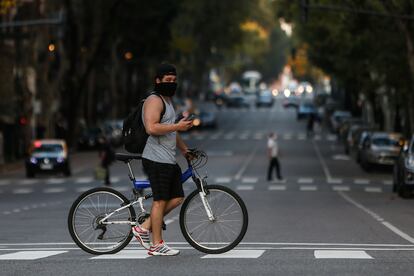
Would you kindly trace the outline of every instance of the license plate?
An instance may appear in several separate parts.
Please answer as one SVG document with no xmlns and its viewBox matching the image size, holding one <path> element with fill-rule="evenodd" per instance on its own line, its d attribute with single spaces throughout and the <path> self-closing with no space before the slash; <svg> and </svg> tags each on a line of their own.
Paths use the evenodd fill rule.
<svg viewBox="0 0 414 276">
<path fill-rule="evenodd" d="M 42 169 L 49 170 L 53 168 L 53 165 L 51 164 L 41 164 L 40 167 Z"/>
</svg>

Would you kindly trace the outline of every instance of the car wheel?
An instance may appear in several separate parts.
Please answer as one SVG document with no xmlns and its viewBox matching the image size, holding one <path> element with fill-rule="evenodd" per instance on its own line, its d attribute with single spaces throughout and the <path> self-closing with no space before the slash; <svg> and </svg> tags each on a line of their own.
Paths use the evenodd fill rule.
<svg viewBox="0 0 414 276">
<path fill-rule="evenodd" d="M 410 198 L 412 193 L 411 188 L 406 185 L 402 184 L 403 185 L 399 185 L 398 190 L 398 195 L 402 198 Z"/>
<path fill-rule="evenodd" d="M 35 175 L 36 174 L 32 171 L 27 169 L 26 172 L 26 177 L 29 178 L 33 178 Z"/>
</svg>

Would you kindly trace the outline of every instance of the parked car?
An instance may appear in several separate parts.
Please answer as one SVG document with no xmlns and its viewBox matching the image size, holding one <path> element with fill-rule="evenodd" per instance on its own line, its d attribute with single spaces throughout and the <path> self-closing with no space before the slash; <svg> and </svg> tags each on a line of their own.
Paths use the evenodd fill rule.
<svg viewBox="0 0 414 276">
<path fill-rule="evenodd" d="M 103 128 L 104 134 L 114 146 L 120 146 L 122 143 L 122 134 L 123 120 L 108 120 L 103 123 Z"/>
<path fill-rule="evenodd" d="M 204 110 L 202 111 L 200 111 L 196 112 L 195 117 L 195 118 L 193 121 L 193 128 L 216 128 L 217 126 L 217 117 L 215 113 L 215 112 Z"/>
<path fill-rule="evenodd" d="M 344 142 L 345 142 L 346 139 L 351 126 L 361 125 L 364 123 L 362 119 L 361 118 L 353 117 L 349 117 L 351 118 L 344 119 L 341 123 L 339 127 L 338 134 L 338 140 Z"/>
<path fill-rule="evenodd" d="M 376 132 L 372 132 L 365 138 L 363 142 L 362 147 L 360 154 L 360 163 L 362 168 L 368 171 L 372 165 L 384 165 L 393 166 L 395 161 L 398 157 L 400 150 L 401 150 L 403 138 L 401 134 L 397 133 Z"/>
<path fill-rule="evenodd" d="M 273 95 L 270 90 L 262 90 L 264 91 L 260 91 L 256 97 L 256 107 L 265 106 L 272 107 L 274 103 Z"/>
<path fill-rule="evenodd" d="M 293 96 L 286 97 L 283 101 L 283 107 L 286 108 L 298 108 L 300 103 L 300 101 L 299 97 L 295 96 L 291 95 Z"/>
<path fill-rule="evenodd" d="M 350 112 L 349 111 L 345 111 L 337 110 L 332 114 L 330 118 L 330 122 L 332 130 L 334 133 L 338 133 L 340 125 L 344 120 L 352 117 Z"/>
<path fill-rule="evenodd" d="M 311 115 L 317 117 L 318 112 L 313 103 L 309 102 L 304 102 L 300 104 L 298 109 L 297 110 L 297 119 L 299 120 L 304 118 L 308 118 Z"/>
<path fill-rule="evenodd" d="M 238 96 L 228 96 L 226 99 L 226 106 L 229 107 L 234 107 L 239 108 L 243 107 L 248 108 L 250 107 L 250 105 L 246 97 L 237 95 Z"/>
<path fill-rule="evenodd" d="M 71 174 L 70 164 L 68 150 L 67 146 L 64 140 L 52 139 L 43 139 L 41 140 L 36 140 L 32 142 L 29 151 L 29 155 L 25 162 L 26 172 L 26 176 L 30 178 L 34 177 L 37 173 L 48 172 L 61 172 L 66 176 L 70 176 Z"/>
<path fill-rule="evenodd" d="M 347 133 L 346 138 L 344 142 L 344 146 L 345 154 L 351 154 L 352 152 L 356 152 L 358 147 L 358 141 L 360 141 L 361 134 L 365 131 L 367 132 L 372 131 L 376 131 L 378 127 L 369 125 L 361 124 L 354 124 L 356 125 L 351 125 Z"/>
<path fill-rule="evenodd" d="M 100 138 L 104 137 L 104 131 L 99 127 L 91 127 L 93 128 L 88 128 L 83 131 L 80 138 L 78 140 L 78 144 L 77 142 L 78 148 L 79 150 L 98 149 L 101 147 L 101 143 L 102 139 Z"/>
<path fill-rule="evenodd" d="M 411 140 L 406 142 L 404 146 L 401 150 L 397 160 L 395 163 L 393 173 L 393 192 L 397 192 L 399 196 L 405 198 L 410 197 L 414 189 L 414 135 L 412 135 Z"/>
</svg>

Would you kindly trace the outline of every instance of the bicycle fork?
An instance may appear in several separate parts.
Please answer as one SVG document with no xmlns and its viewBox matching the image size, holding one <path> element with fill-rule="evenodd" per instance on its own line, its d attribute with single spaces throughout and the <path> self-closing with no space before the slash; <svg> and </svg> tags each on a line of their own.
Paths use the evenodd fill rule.
<svg viewBox="0 0 414 276">
<path fill-rule="evenodd" d="M 208 201 L 206 198 L 207 193 L 206 192 L 204 189 L 204 185 L 205 181 L 204 179 L 199 178 L 197 179 L 199 184 L 198 186 L 197 184 L 199 191 L 199 195 L 200 197 L 206 212 L 209 220 L 211 221 L 215 221 L 216 219 L 216 217 L 215 217 Z"/>
</svg>

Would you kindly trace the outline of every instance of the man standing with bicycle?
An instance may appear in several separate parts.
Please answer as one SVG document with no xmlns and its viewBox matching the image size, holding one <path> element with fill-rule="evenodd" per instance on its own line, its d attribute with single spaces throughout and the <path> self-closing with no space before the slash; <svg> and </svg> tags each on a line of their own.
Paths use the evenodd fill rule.
<svg viewBox="0 0 414 276">
<path fill-rule="evenodd" d="M 185 131 L 192 127 L 192 121 L 185 118 L 181 119 L 178 123 L 175 123 L 176 116 L 172 102 L 177 86 L 177 75 L 175 65 L 163 63 L 157 69 L 156 74 L 154 91 L 157 93 L 150 96 L 145 100 L 142 117 L 146 131 L 149 135 L 147 142 L 142 155 L 142 161 L 144 169 L 148 176 L 153 194 L 153 202 L 150 216 L 145 222 L 140 225 L 135 226 L 132 230 L 134 235 L 147 250 L 149 255 L 171 256 L 179 254 L 179 251 L 171 248 L 162 240 L 162 225 L 164 216 L 182 203 L 184 196 L 182 185 L 180 180 L 181 174 L 181 170 L 176 161 L 175 155 L 177 146 L 186 158 L 188 154 L 188 148 L 177 132 L 180 131 Z M 152 244 L 150 238 L 150 231 L 152 231 Z"/>
</svg>

